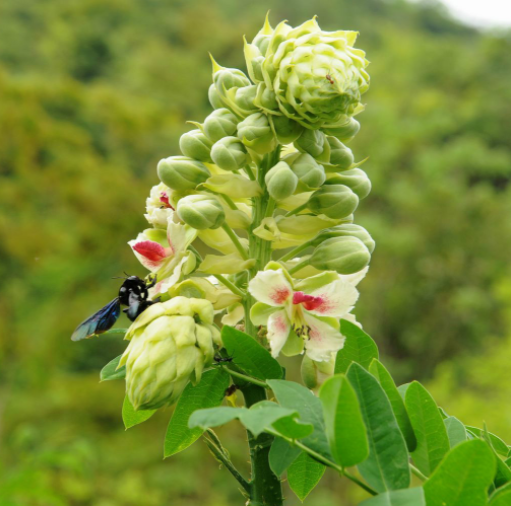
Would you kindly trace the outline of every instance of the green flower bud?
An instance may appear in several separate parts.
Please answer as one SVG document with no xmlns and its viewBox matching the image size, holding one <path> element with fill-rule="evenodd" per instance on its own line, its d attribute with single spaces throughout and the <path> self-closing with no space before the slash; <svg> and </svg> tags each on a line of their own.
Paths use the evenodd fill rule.
<svg viewBox="0 0 511 506">
<path fill-rule="evenodd" d="M 372 255 L 361 240 L 352 236 L 346 236 L 344 237 L 336 237 L 328 239 L 320 244 L 314 251 L 310 259 L 310 265 L 320 270 L 332 270 L 344 275 L 352 274 L 358 272 L 368 265 Z"/>
<path fill-rule="evenodd" d="M 232 112 L 225 108 L 219 108 L 212 112 L 205 120 L 203 127 L 205 134 L 211 141 L 216 142 L 222 138 L 228 136 L 235 134 L 238 122 L 237 118 Z"/>
<path fill-rule="evenodd" d="M 254 58 L 253 58 L 251 62 L 253 75 L 254 77 L 254 82 L 259 82 L 264 80 L 262 69 L 262 66 L 264 61 L 264 57 L 263 56 L 259 56 Z"/>
<path fill-rule="evenodd" d="M 274 114 L 278 109 L 278 102 L 277 104 L 275 93 L 263 83 L 258 84 L 257 94 L 254 101 L 254 105 L 269 114 Z"/>
<path fill-rule="evenodd" d="M 247 66 L 251 79 L 256 83 L 262 82 L 264 79 L 262 71 L 262 67 L 273 30 L 270 25 L 267 17 L 263 27 L 250 44 L 244 39 L 244 52 Z"/>
<path fill-rule="evenodd" d="M 219 93 L 215 85 L 216 84 L 211 84 L 208 90 L 208 98 L 211 105 L 214 109 L 218 109 L 224 107 L 223 102 Z"/>
<path fill-rule="evenodd" d="M 368 196 L 371 190 L 371 181 L 365 172 L 358 168 L 356 168 L 333 175 L 327 179 L 326 184 L 342 184 L 350 187 L 358 196 L 360 200 Z"/>
<path fill-rule="evenodd" d="M 335 137 L 342 141 L 346 142 L 350 140 L 357 134 L 360 129 L 360 123 L 352 117 L 346 122 L 338 126 L 324 127 L 323 132 L 327 135 Z"/>
<path fill-rule="evenodd" d="M 251 85 L 240 88 L 237 89 L 234 98 L 234 102 L 237 110 L 241 112 L 243 116 L 247 116 L 257 111 L 257 108 L 254 104 L 254 100 L 256 96 L 257 90 L 257 85 Z"/>
<path fill-rule="evenodd" d="M 280 161 L 268 171 L 265 177 L 265 182 L 270 196 L 277 201 L 280 201 L 292 195 L 296 189 L 298 182 L 298 178 L 286 162 Z"/>
<path fill-rule="evenodd" d="M 308 355 L 304 355 L 301 366 L 301 375 L 304 383 L 310 390 L 317 390 L 329 377 L 333 376 L 335 369 L 335 357 L 334 355 L 330 361 L 315 362 Z"/>
<path fill-rule="evenodd" d="M 225 222 L 225 213 L 222 206 L 216 197 L 207 195 L 190 195 L 183 198 L 178 202 L 177 209 L 178 216 L 188 225 L 198 230 L 211 229 L 219 228 Z"/>
<path fill-rule="evenodd" d="M 292 170 L 297 176 L 300 182 L 300 185 L 303 190 L 312 190 L 320 187 L 324 183 L 326 178 L 324 168 L 310 155 L 306 153 L 294 153 L 284 158 L 284 159 L 290 166 Z"/>
<path fill-rule="evenodd" d="M 183 297 L 176 297 L 166 302 L 155 304 L 143 312 L 131 326 L 126 336 L 130 343 L 122 357 L 119 366 L 126 365 L 126 392 L 135 410 L 155 409 L 175 403 L 189 381 L 199 382 L 203 368 L 211 363 L 214 355 L 214 344 L 221 344 L 218 330 L 213 325 L 214 310 L 211 302 L 201 299 L 191 299 Z"/>
<path fill-rule="evenodd" d="M 310 243 L 311 246 L 316 247 L 326 240 L 335 237 L 341 237 L 350 236 L 355 237 L 362 241 L 370 253 L 372 254 L 375 248 L 375 242 L 371 236 L 364 227 L 351 223 L 347 223 L 322 230 Z"/>
<path fill-rule="evenodd" d="M 259 154 L 265 154 L 275 149 L 276 145 L 276 139 L 271 128 L 267 117 L 262 113 L 255 113 L 246 118 L 238 124 L 238 136 L 247 147 Z"/>
<path fill-rule="evenodd" d="M 229 136 L 221 139 L 214 144 L 211 152 L 211 156 L 215 164 L 223 170 L 234 171 L 238 170 L 243 167 L 248 163 L 248 157 L 246 148 L 240 140 L 236 137 Z"/>
<path fill-rule="evenodd" d="M 302 133 L 304 129 L 300 124 L 290 119 L 285 116 L 279 116 L 271 115 L 269 119 L 274 132 L 280 144 L 289 144 L 295 141 Z"/>
<path fill-rule="evenodd" d="M 358 196 L 348 187 L 344 185 L 326 185 L 314 192 L 309 201 L 307 206 L 314 214 L 323 214 L 332 219 L 340 219 L 349 215 L 355 211 L 359 202 Z"/>
<path fill-rule="evenodd" d="M 354 157 L 351 149 L 347 147 L 340 141 L 334 137 L 330 136 L 326 138 L 330 147 L 330 151 L 329 164 L 334 167 L 332 170 L 336 172 L 349 169 L 354 162 Z"/>
<path fill-rule="evenodd" d="M 265 58 L 261 67 L 265 84 L 275 92 L 280 112 L 308 128 L 317 129 L 340 124 L 362 109 L 361 96 L 367 91 L 369 84 L 369 77 L 365 69 L 368 63 L 364 52 L 353 47 L 357 33 L 345 31 L 323 32 L 314 18 L 295 28 L 291 27 L 284 22 L 279 24 L 275 30 L 265 30 L 264 34 L 268 39 L 268 45 L 266 49 L 266 37 L 262 46 L 265 52 L 258 50 Z"/>
<path fill-rule="evenodd" d="M 246 75 L 242 71 L 238 69 L 230 68 L 218 67 L 219 69 L 214 72 L 213 77 L 213 82 L 216 86 L 220 93 L 227 91 L 232 88 L 240 88 L 251 85 L 250 81 Z"/>
<path fill-rule="evenodd" d="M 179 143 L 182 154 L 189 157 L 204 162 L 211 162 L 211 158 L 210 153 L 212 145 L 211 141 L 204 135 L 201 130 L 197 129 L 186 133 L 181 136 Z"/>
<path fill-rule="evenodd" d="M 158 163 L 157 170 L 158 176 L 163 183 L 174 190 L 180 191 L 193 190 L 200 184 L 204 182 L 209 178 L 211 174 L 204 164 L 197 160 L 184 156 L 174 156 L 162 160 Z"/>
<path fill-rule="evenodd" d="M 326 137 L 321 131 L 317 130 L 304 129 L 302 134 L 294 143 L 295 147 L 302 152 L 309 153 L 312 157 L 317 158 L 323 153 L 325 142 Z"/>
</svg>

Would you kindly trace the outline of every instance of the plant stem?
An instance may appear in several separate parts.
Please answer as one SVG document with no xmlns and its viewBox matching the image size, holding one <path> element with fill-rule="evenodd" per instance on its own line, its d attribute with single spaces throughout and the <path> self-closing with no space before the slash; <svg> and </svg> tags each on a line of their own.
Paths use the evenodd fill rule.
<svg viewBox="0 0 511 506">
<path fill-rule="evenodd" d="M 290 260 L 297 255 L 308 248 L 310 244 L 311 241 L 309 241 L 305 243 L 296 247 L 280 258 L 279 260 L 284 262 Z"/>
<path fill-rule="evenodd" d="M 413 474 L 423 481 L 426 481 L 428 478 L 416 467 L 412 464 L 410 464 L 410 468 Z"/>
<path fill-rule="evenodd" d="M 247 430 L 252 470 L 250 497 L 249 506 L 281 506 L 283 502 L 280 479 L 271 471 L 269 465 L 269 451 L 274 438 L 271 434 L 262 433 L 257 437 Z M 242 389 L 245 401 L 247 407 L 266 399 L 266 393 L 264 389 L 258 386 L 251 385 Z"/>
<path fill-rule="evenodd" d="M 271 217 L 275 208 L 276 203 L 274 199 L 270 197 L 267 203 L 267 204 L 265 212 L 265 217 Z"/>
<path fill-rule="evenodd" d="M 228 457 L 216 443 L 212 440 L 204 435 L 203 440 L 217 460 L 221 462 L 225 467 L 233 476 L 240 484 L 247 493 L 250 494 L 251 488 L 250 484 L 241 474 L 236 468 Z"/>
<path fill-rule="evenodd" d="M 298 213 L 307 208 L 307 204 L 309 203 L 305 203 L 288 212 L 285 216 L 286 217 L 292 216 Z"/>
<path fill-rule="evenodd" d="M 240 296 L 242 298 L 246 296 L 246 292 L 243 291 L 226 278 L 222 275 L 217 274 L 216 273 L 215 278 L 235 294 Z"/>
<path fill-rule="evenodd" d="M 283 502 L 280 479 L 273 473 L 269 466 L 269 450 L 274 437 L 267 433 L 262 433 L 256 438 L 251 432 L 247 431 L 252 469 L 250 499 L 249 506 L 282 506 Z M 249 248 L 250 258 L 255 259 L 255 264 L 248 272 L 248 282 L 271 260 L 271 242 L 262 239 L 253 234 L 253 230 L 259 226 L 266 214 L 270 197 L 265 187 L 264 180 L 266 173 L 278 160 L 280 156 L 280 145 L 274 152 L 266 155 L 257 171 L 257 181 L 264 190 L 263 195 L 252 198 L 253 208 L 253 217 L 249 232 Z M 247 407 L 266 399 L 265 383 L 255 384 L 254 379 L 238 376 L 239 379 L 243 379 L 252 383 L 240 387 L 245 399 L 245 403 Z M 257 329 L 250 320 L 250 310 L 255 301 L 251 294 L 247 293 L 243 303 L 245 311 L 245 332 L 257 340 L 258 334 Z M 232 370 L 227 371 L 232 374 Z"/>
<path fill-rule="evenodd" d="M 231 210 L 238 210 L 238 208 L 231 198 L 228 196 L 224 194 L 221 194 L 222 197 L 227 204 Z"/>
<path fill-rule="evenodd" d="M 244 169 L 248 176 L 251 180 L 255 181 L 255 176 L 250 166 L 248 165 L 244 167 Z"/>
<path fill-rule="evenodd" d="M 245 249 L 242 245 L 238 237 L 235 233 L 229 226 L 227 223 L 224 223 L 221 228 L 226 232 L 238 251 L 244 260 L 248 260 L 248 255 Z"/>
<path fill-rule="evenodd" d="M 293 445 L 299 448 L 306 453 L 318 461 L 326 466 L 331 468 L 335 470 L 359 486 L 372 495 L 377 495 L 377 491 L 376 491 L 351 474 L 342 467 L 325 457 L 311 449 L 299 441 L 288 438 L 283 436 L 277 432 L 271 431 L 267 431 L 272 434 L 280 437 L 288 442 Z"/>
<path fill-rule="evenodd" d="M 288 270 L 289 274 L 293 274 L 297 272 L 308 265 L 309 265 L 310 261 L 310 260 L 308 257 L 290 269 Z"/>
<path fill-rule="evenodd" d="M 233 370 L 226 366 L 222 366 L 222 368 L 228 372 L 231 376 L 238 378 L 253 384 L 262 388 L 269 389 L 269 386 L 263 381 L 259 380 L 255 378 L 238 372 Z"/>
</svg>

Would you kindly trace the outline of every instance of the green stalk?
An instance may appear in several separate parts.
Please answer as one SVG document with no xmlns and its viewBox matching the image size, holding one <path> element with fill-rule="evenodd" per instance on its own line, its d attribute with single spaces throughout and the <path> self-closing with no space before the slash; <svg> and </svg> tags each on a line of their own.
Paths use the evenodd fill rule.
<svg viewBox="0 0 511 506">
<path fill-rule="evenodd" d="M 224 222 L 224 223 L 221 227 L 227 234 L 240 254 L 244 260 L 248 260 L 248 258 L 249 258 L 245 249 L 241 243 L 238 237 L 228 224 Z"/>
<path fill-rule="evenodd" d="M 252 470 L 250 497 L 249 506 L 282 506 L 283 500 L 280 480 L 271 470 L 269 466 L 269 450 L 274 438 L 271 434 L 263 433 L 256 437 L 247 430 Z M 280 156 L 280 145 L 274 152 L 265 156 L 257 172 L 257 180 L 261 187 L 265 190 L 262 196 L 253 198 L 253 218 L 249 233 L 249 257 L 256 260 L 255 264 L 249 271 L 249 282 L 266 265 L 271 258 L 271 242 L 262 239 L 253 234 L 253 230 L 259 226 L 266 214 L 270 198 L 264 183 L 266 173 L 278 160 Z M 266 399 L 266 390 L 262 386 L 251 384 L 241 387 L 247 407 Z M 248 292 L 243 302 L 245 311 L 245 332 L 257 340 L 258 336 L 257 329 L 250 320 L 250 309 L 255 301 Z"/>
<path fill-rule="evenodd" d="M 305 243 L 296 247 L 280 258 L 279 260 L 284 262 L 290 260 L 309 247 L 312 241 L 309 241 Z"/>
<path fill-rule="evenodd" d="M 250 506 L 281 506 L 283 503 L 282 493 L 280 480 L 271 470 L 269 466 L 269 451 L 274 438 L 271 434 L 263 433 L 256 437 L 249 431 L 247 431 L 252 471 L 252 475 L 250 483 Z M 266 399 L 266 394 L 264 389 L 258 386 L 251 385 L 242 389 L 245 400 L 246 406 L 249 407 L 256 403 Z"/>
<path fill-rule="evenodd" d="M 310 260 L 308 257 L 287 271 L 291 274 L 293 274 L 297 272 L 308 265 L 309 265 L 310 261 Z"/>
<path fill-rule="evenodd" d="M 292 216 L 298 213 L 307 208 L 308 202 L 304 204 L 303 204 L 288 212 L 285 216 L 286 217 Z"/>
<path fill-rule="evenodd" d="M 205 435 L 203 435 L 203 439 L 205 443 L 208 447 L 211 452 L 218 461 L 225 466 L 225 467 L 233 476 L 239 483 L 247 493 L 250 493 L 250 484 L 241 474 L 236 468 L 226 454 L 222 450 L 215 441 L 209 438 Z"/>
<path fill-rule="evenodd" d="M 251 180 L 255 181 L 255 176 L 250 166 L 248 165 L 244 167 L 244 169 L 248 176 Z"/>
<path fill-rule="evenodd" d="M 226 366 L 222 366 L 222 368 L 228 372 L 231 376 L 253 384 L 263 388 L 268 389 L 270 388 L 268 384 L 267 384 L 263 381 L 259 380 L 256 378 L 243 374 L 231 369 L 230 368 Z"/>
<path fill-rule="evenodd" d="M 226 278 L 223 275 L 215 274 L 215 278 L 235 294 L 238 295 L 243 298 L 246 294 L 244 291 L 239 288 Z"/>
</svg>

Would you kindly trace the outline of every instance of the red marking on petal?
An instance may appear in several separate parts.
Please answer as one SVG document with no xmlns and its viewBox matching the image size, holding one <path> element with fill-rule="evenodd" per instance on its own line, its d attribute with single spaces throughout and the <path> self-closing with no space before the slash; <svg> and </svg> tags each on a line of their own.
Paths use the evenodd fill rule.
<svg viewBox="0 0 511 506">
<path fill-rule="evenodd" d="M 158 262 L 163 260 L 166 256 L 166 252 L 165 248 L 158 243 L 153 241 L 142 241 L 133 245 L 133 250 L 149 260 L 153 262 Z"/>
<path fill-rule="evenodd" d="M 306 310 L 317 310 L 321 308 L 326 302 L 324 298 L 312 296 L 299 291 L 293 294 L 293 304 L 302 304 Z"/>
<path fill-rule="evenodd" d="M 287 331 L 287 326 L 285 318 L 283 315 L 279 315 L 274 319 L 276 330 L 277 330 L 282 333 Z"/>
<path fill-rule="evenodd" d="M 170 203 L 169 200 L 169 198 L 166 192 L 161 192 L 159 200 L 164 204 L 164 207 L 174 210 L 174 209 Z"/>
<path fill-rule="evenodd" d="M 271 299 L 277 304 L 282 304 L 288 299 L 291 294 L 289 289 L 285 288 L 276 288 L 278 289 L 274 289 L 270 296 Z"/>
</svg>

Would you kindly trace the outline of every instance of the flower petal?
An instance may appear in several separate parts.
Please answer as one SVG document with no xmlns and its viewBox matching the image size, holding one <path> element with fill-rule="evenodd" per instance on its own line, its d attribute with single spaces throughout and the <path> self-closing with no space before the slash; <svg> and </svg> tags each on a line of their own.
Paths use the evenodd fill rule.
<svg viewBox="0 0 511 506">
<path fill-rule="evenodd" d="M 336 352 L 344 347 L 345 337 L 335 328 L 321 320 L 307 313 L 304 315 L 307 323 L 310 328 L 309 333 L 309 338 L 305 344 L 307 355 L 313 360 L 320 362 L 330 360 L 332 352 Z"/>
<path fill-rule="evenodd" d="M 172 252 L 170 248 L 165 248 L 160 244 L 158 242 L 147 240 L 144 234 L 139 234 L 137 239 L 128 242 L 137 258 L 145 268 L 152 272 L 156 272 L 164 264 L 168 257 Z"/>
<path fill-rule="evenodd" d="M 354 286 L 357 286 L 360 281 L 364 278 L 367 273 L 369 269 L 369 266 L 366 266 L 365 268 L 360 271 L 353 274 L 340 276 Z"/>
<path fill-rule="evenodd" d="M 271 315 L 275 312 L 279 310 L 278 307 L 268 305 L 260 302 L 256 302 L 252 307 L 250 313 L 250 318 L 253 324 L 257 326 L 263 325 L 267 325 L 268 320 Z"/>
<path fill-rule="evenodd" d="M 257 300 L 271 306 L 283 306 L 285 302 L 291 298 L 293 291 L 291 286 L 281 269 L 277 270 L 270 270 L 259 272 L 249 284 L 249 291 Z"/>
<path fill-rule="evenodd" d="M 270 345 L 272 357 L 277 357 L 285 344 L 291 330 L 290 323 L 284 310 L 280 310 L 270 315 L 267 328 L 268 332 L 267 338 Z"/>
<path fill-rule="evenodd" d="M 359 294 L 356 288 L 346 280 L 341 279 L 322 287 L 312 292 L 315 302 L 308 307 L 306 302 L 304 305 L 305 309 L 311 313 L 316 315 L 323 316 L 341 317 L 347 313 L 352 309 L 358 298 Z"/>
<path fill-rule="evenodd" d="M 224 325 L 228 325 L 233 327 L 241 321 L 244 317 L 244 309 L 242 304 L 236 304 L 234 307 L 230 308 L 226 314 L 222 317 L 221 322 Z"/>
</svg>

